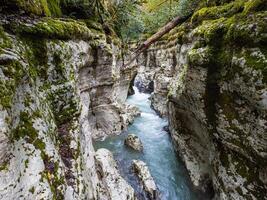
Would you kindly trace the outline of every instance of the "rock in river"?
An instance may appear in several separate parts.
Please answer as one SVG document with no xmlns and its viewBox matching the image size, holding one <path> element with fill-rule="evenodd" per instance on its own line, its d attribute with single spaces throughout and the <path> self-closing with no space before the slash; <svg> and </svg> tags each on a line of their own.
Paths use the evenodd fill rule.
<svg viewBox="0 0 267 200">
<path fill-rule="evenodd" d="M 138 138 L 139 137 L 133 134 L 129 134 L 125 140 L 125 145 L 129 146 L 130 147 L 135 150 L 140 151 L 144 150 L 143 149 L 143 146 L 141 140 Z"/>
<path fill-rule="evenodd" d="M 112 154 L 109 150 L 102 148 L 103 149 L 98 149 L 95 156 L 98 175 L 100 180 L 99 195 L 99 199 L 124 200 L 136 200 L 134 193 L 134 189 L 123 179 L 119 173 L 117 165 L 114 159 Z"/>
<path fill-rule="evenodd" d="M 140 160 L 133 160 L 132 167 L 135 172 L 139 178 L 142 184 L 143 189 L 146 191 L 150 199 L 157 199 L 158 196 L 157 189 L 156 185 L 153 178 L 150 173 L 148 167 L 145 162 L 144 162 Z"/>
</svg>

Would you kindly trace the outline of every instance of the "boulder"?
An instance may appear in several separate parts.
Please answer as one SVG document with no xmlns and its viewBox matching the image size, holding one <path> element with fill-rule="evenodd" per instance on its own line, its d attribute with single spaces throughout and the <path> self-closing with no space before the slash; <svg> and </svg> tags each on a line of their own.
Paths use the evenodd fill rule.
<svg viewBox="0 0 267 200">
<path fill-rule="evenodd" d="M 119 173 L 117 165 L 114 159 L 112 154 L 109 150 L 102 148 L 103 149 L 98 149 L 95 156 L 98 176 L 100 180 L 99 197 L 101 199 L 123 200 L 135 200 L 134 189 L 123 179 Z"/>
<path fill-rule="evenodd" d="M 134 120 L 136 116 L 140 116 L 141 114 L 140 110 L 135 106 L 130 104 L 124 103 L 126 104 L 121 105 L 120 110 L 120 117 L 122 124 L 123 128 L 127 128 L 129 124 L 133 123 Z"/>
<path fill-rule="evenodd" d="M 158 198 L 158 194 L 156 185 L 154 180 L 149 171 L 148 167 L 145 162 L 144 162 L 140 160 L 133 160 L 132 164 L 132 168 L 139 178 L 141 182 L 143 189 L 147 192 L 149 199 L 156 199 Z"/>
<path fill-rule="evenodd" d="M 125 145 L 129 146 L 131 148 L 137 151 L 141 151 L 143 150 L 143 146 L 141 141 L 140 138 L 137 138 L 139 137 L 133 134 L 129 134 L 126 138 L 125 141 Z"/>
</svg>

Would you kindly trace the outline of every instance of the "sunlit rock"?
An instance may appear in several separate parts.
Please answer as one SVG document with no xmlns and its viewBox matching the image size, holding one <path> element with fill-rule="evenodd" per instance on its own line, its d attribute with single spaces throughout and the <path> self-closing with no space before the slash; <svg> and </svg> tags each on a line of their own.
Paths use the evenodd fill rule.
<svg viewBox="0 0 267 200">
<path fill-rule="evenodd" d="M 141 141 L 139 137 L 133 134 L 129 134 L 126 138 L 125 141 L 125 145 L 126 145 L 131 148 L 138 151 L 142 151 L 143 150 L 143 146 Z"/>
<path fill-rule="evenodd" d="M 149 197 L 149 199 L 154 200 L 152 199 L 157 199 L 158 195 L 157 188 L 153 178 L 151 175 L 147 165 L 143 161 L 139 160 L 133 160 L 132 165 L 132 167 L 135 173 L 136 173 L 140 180 L 141 184 L 143 188 L 147 193 Z"/>
<path fill-rule="evenodd" d="M 115 161 L 111 152 L 106 149 L 98 149 L 95 156 L 96 162 L 97 171 L 100 182 L 100 190 L 99 194 L 100 196 L 99 198 L 105 200 L 103 199 L 120 200 L 135 200 L 134 189 L 123 179 L 119 173 L 117 165 Z"/>
</svg>

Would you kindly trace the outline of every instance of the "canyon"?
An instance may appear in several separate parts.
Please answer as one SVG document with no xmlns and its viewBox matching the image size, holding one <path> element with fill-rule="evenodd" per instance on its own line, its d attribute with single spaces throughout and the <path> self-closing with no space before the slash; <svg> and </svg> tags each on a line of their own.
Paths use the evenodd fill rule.
<svg viewBox="0 0 267 200">
<path fill-rule="evenodd" d="M 190 19 L 174 29 L 148 48 L 129 65 L 124 67 L 125 61 L 130 60 L 131 51 L 136 45 L 131 46 L 126 55 L 122 53 L 122 43 L 118 36 L 97 22 L 86 16 L 70 17 L 72 9 L 83 10 L 86 14 L 86 7 L 78 6 L 71 0 L 59 7 L 49 1 L 36 0 L 33 5 L 26 1 L 15 0 L 1 4 L 0 25 L 0 199 L 138 199 L 135 188 L 130 184 L 117 165 L 111 152 L 102 148 L 94 148 L 93 143 L 127 132 L 128 128 L 141 113 L 136 105 L 129 103 L 128 95 L 134 93 L 134 81 L 141 92 L 151 93 L 151 107 L 162 117 L 168 119 L 169 125 L 157 118 L 161 123 L 168 126 L 170 137 L 169 147 L 173 144 L 176 152 L 175 156 L 180 159 L 194 189 L 205 194 L 211 199 L 266 199 L 267 185 L 267 71 L 266 27 L 267 17 L 265 2 L 260 0 L 218 2 L 214 1 L 200 1 L 199 6 Z M 59 17 L 59 11 L 64 13 L 64 17 Z"/>
</svg>

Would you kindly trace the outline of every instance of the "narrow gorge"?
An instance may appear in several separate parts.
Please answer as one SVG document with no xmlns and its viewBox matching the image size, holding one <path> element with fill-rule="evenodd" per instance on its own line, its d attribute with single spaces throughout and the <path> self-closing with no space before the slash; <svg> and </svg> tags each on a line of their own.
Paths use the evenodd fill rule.
<svg viewBox="0 0 267 200">
<path fill-rule="evenodd" d="M 127 0 L 1 0 L 0 7 L 0 199 L 7 200 L 25 199 L 30 200 L 62 199 L 119 200 L 153 199 L 172 200 L 220 200 L 267 199 L 267 9 L 265 0 L 177 0 L 177 9 L 185 10 L 184 5 L 190 5 L 189 13 L 183 21 L 148 47 L 137 54 L 138 46 L 153 34 L 145 31 L 132 41 L 126 41 L 124 35 L 130 36 L 136 29 L 119 30 L 126 27 L 118 26 L 118 22 L 125 21 L 127 17 L 113 14 L 118 12 L 127 13 L 122 4 L 132 2 Z M 137 2 L 137 9 L 146 9 L 151 1 Z M 164 15 L 158 11 L 154 17 Z"/>
</svg>

